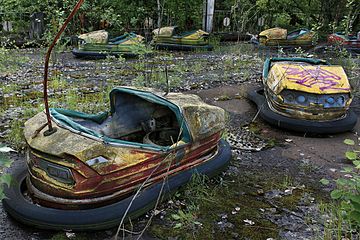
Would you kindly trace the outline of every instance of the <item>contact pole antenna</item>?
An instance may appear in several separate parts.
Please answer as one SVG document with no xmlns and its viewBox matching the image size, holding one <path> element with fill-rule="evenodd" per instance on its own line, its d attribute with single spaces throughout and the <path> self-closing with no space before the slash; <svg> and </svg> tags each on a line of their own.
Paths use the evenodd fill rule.
<svg viewBox="0 0 360 240">
<path fill-rule="evenodd" d="M 63 24 L 54 39 L 47 51 L 45 59 L 44 75 L 43 86 L 43 95 L 45 108 L 47 119 L 47 123 L 48 129 L 44 132 L 44 136 L 48 136 L 56 132 L 56 128 L 52 126 L 51 118 L 49 109 L 48 98 L 48 93 L 47 89 L 48 83 L 48 77 L 49 61 L 51 53 L 53 49 L 61 35 L 64 31 L 68 24 L 76 13 L 77 13 L 81 6 L 84 1 L 85 0 L 79 0 L 72 11 Z"/>
</svg>

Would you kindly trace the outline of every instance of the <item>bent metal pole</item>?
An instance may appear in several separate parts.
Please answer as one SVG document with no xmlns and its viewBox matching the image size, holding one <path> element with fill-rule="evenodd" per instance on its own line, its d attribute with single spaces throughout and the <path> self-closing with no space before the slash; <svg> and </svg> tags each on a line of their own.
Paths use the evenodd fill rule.
<svg viewBox="0 0 360 240">
<path fill-rule="evenodd" d="M 55 129 L 52 125 L 51 119 L 48 102 L 48 90 L 47 92 L 48 75 L 49 61 L 52 49 L 53 49 L 64 30 L 73 17 L 77 12 L 81 6 L 84 1 L 85 0 L 79 0 L 70 14 L 67 18 L 59 31 L 55 37 L 48 50 L 45 59 L 44 75 L 43 86 L 43 92 L 44 102 L 47 119 L 47 124 L 48 128 L 49 129 L 44 132 L 44 136 L 46 136 L 50 135 L 55 132 L 56 132 L 56 127 Z"/>
</svg>

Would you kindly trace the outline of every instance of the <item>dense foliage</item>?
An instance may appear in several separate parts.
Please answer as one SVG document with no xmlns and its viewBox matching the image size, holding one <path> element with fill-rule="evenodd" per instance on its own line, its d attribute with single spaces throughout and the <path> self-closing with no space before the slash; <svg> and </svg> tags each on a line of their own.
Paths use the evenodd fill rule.
<svg viewBox="0 0 360 240">
<path fill-rule="evenodd" d="M 354 0 L 300 0 L 296 1 L 288 0 L 225 0 L 223 1 L 215 1 L 214 30 L 234 30 L 242 32 L 251 32 L 255 33 L 265 28 L 277 26 L 290 29 L 301 27 L 306 27 L 315 29 L 325 33 L 337 31 L 360 31 L 360 1 Z M 202 24 L 204 1 L 200 0 L 189 1 L 185 0 L 156 0 L 151 1 L 139 0 L 119 0 L 115 1 L 93 0 L 86 0 L 80 11 L 67 30 L 68 35 L 76 34 L 80 32 L 85 32 L 109 26 L 109 30 L 115 33 L 132 30 L 140 32 L 145 32 L 161 25 L 177 25 L 184 30 L 200 28 Z M 29 16 L 35 12 L 44 12 L 48 35 L 56 30 L 70 12 L 76 1 L 64 0 L 60 1 L 50 0 L 41 1 L 37 0 L 3 0 L 0 6 L 0 20 L 12 21 L 14 31 L 27 31 L 29 24 Z M 224 17 L 230 17 L 230 26 L 224 28 L 223 23 Z M 258 26 L 259 17 L 264 20 L 264 26 Z"/>
</svg>

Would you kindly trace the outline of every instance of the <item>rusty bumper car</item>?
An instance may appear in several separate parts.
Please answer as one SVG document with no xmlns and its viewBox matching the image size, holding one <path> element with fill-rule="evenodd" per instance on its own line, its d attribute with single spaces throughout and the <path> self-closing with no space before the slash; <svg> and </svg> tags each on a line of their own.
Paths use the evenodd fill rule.
<svg viewBox="0 0 360 240">
<path fill-rule="evenodd" d="M 350 85 L 346 75 L 342 67 L 329 64 L 323 60 L 303 58 L 270 58 L 265 61 L 263 72 L 263 87 L 259 89 L 248 91 L 248 97 L 251 101 L 255 102 L 259 110 L 260 116 L 269 123 L 277 127 L 300 132 L 304 132 L 326 134 L 337 133 L 352 130 L 357 121 L 357 117 L 355 113 L 349 109 L 352 98 Z"/>
<path fill-rule="evenodd" d="M 344 33 L 334 33 L 328 36 L 328 44 L 333 47 L 342 47 L 346 49 L 348 51 L 352 53 L 360 54 L 360 32 L 358 32 L 357 35 L 348 35 Z"/>
<path fill-rule="evenodd" d="M 314 52 L 322 54 L 326 53 L 327 55 L 329 54 L 338 55 L 341 51 L 345 50 L 352 54 L 356 54 L 354 55 L 360 54 L 360 32 L 357 33 L 357 35 L 353 34 L 346 34 L 341 32 L 337 32 L 337 33 L 330 34 L 327 38 L 327 43 L 317 46 L 314 48 Z"/>
<path fill-rule="evenodd" d="M 126 218 L 136 218 L 153 207 L 160 193 L 168 194 L 188 182 L 194 172 L 212 176 L 223 170 L 231 160 L 231 152 L 228 143 L 220 138 L 225 126 L 225 113 L 223 109 L 206 104 L 197 96 L 178 93 L 170 93 L 165 96 L 156 92 L 125 87 L 120 87 L 112 90 L 110 94 L 110 111 L 99 114 L 90 114 L 62 109 L 50 109 L 52 122 L 56 131 L 48 136 L 43 126 L 46 121 L 46 116 L 44 112 L 39 113 L 25 123 L 24 134 L 29 147 L 27 158 L 27 167 L 20 168 L 14 175 L 15 183 L 5 190 L 7 197 L 3 202 L 4 209 L 18 221 L 40 228 L 50 229 L 96 230 L 116 226 L 126 213 Z"/>
<path fill-rule="evenodd" d="M 304 28 L 296 30 L 290 32 L 286 29 L 280 28 L 273 28 L 262 31 L 259 35 L 259 40 L 260 46 L 269 47 L 276 47 L 280 46 L 286 48 L 297 47 L 310 48 L 314 46 L 315 40 L 315 32 Z"/>
<path fill-rule="evenodd" d="M 190 31 L 188 32 L 178 33 L 178 27 L 174 26 L 169 27 L 164 27 L 153 30 L 153 39 L 151 44 L 155 49 L 164 50 L 178 50 L 182 51 L 205 50 L 212 50 L 213 48 L 209 43 L 209 33 L 206 32 L 199 29 L 199 30 Z"/>
</svg>

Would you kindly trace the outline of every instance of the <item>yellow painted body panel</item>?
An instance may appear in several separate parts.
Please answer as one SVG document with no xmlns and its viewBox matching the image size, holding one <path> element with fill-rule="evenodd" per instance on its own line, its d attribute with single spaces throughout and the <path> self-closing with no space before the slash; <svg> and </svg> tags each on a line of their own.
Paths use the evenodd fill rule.
<svg viewBox="0 0 360 240">
<path fill-rule="evenodd" d="M 108 40 L 108 32 L 104 30 L 97 30 L 99 31 L 95 31 L 79 35 L 78 37 L 79 39 L 83 39 L 85 42 L 90 43 L 106 44 Z"/>
<path fill-rule="evenodd" d="M 175 44 L 196 45 L 201 45 L 208 44 L 208 39 L 209 33 L 206 32 L 202 30 L 201 29 L 190 32 L 180 33 L 177 32 L 178 27 L 164 27 L 162 28 L 153 30 L 153 42 L 156 43 L 166 43 Z"/>
<path fill-rule="evenodd" d="M 199 29 L 200 30 L 198 30 L 195 32 L 189 35 L 183 37 L 183 39 L 193 40 L 197 40 L 204 36 L 204 35 L 208 35 L 210 34 L 204 31 Z"/>
<path fill-rule="evenodd" d="M 286 89 L 300 91 L 309 93 L 320 94 L 347 93 L 350 93 L 350 85 L 347 77 L 342 67 L 340 66 L 316 65 L 311 65 L 304 63 L 294 63 L 278 62 L 273 65 L 270 70 L 266 80 L 266 84 L 275 94 L 279 94 L 282 90 Z"/>
<path fill-rule="evenodd" d="M 165 27 L 154 29 L 152 32 L 154 36 L 168 37 L 172 37 L 175 29 L 177 27 L 175 26 L 171 26 L 169 27 Z"/>
</svg>

